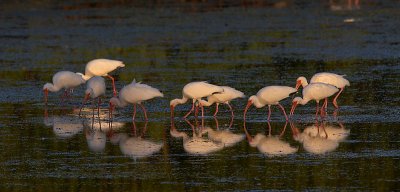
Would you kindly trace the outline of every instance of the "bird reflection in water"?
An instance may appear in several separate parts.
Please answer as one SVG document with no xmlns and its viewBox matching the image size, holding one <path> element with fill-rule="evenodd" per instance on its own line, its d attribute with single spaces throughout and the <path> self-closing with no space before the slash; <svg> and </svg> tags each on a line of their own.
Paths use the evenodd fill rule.
<svg viewBox="0 0 400 192">
<path fill-rule="evenodd" d="M 267 122 L 269 128 L 268 135 L 266 135 L 259 133 L 254 137 L 251 137 L 246 127 L 246 122 L 244 122 L 244 130 L 248 140 L 250 146 L 255 147 L 262 153 L 268 156 L 280 156 L 292 154 L 297 152 L 298 151 L 298 147 L 294 147 L 292 146 L 287 142 L 282 139 L 283 134 L 284 135 L 288 122 L 286 122 L 284 126 L 280 135 L 271 135 L 271 126 L 270 122 Z"/>
<path fill-rule="evenodd" d="M 44 114 L 43 123 L 47 126 L 52 126 L 54 134 L 59 138 L 63 138 L 63 139 L 67 138 L 71 138 L 83 130 L 82 120 L 73 115 L 64 115 L 61 113 L 56 115 L 52 115 L 49 117 L 47 106 L 44 109 Z"/>
<path fill-rule="evenodd" d="M 344 141 L 348 136 L 350 134 L 350 130 L 344 128 L 343 124 L 339 122 L 339 126 L 330 125 L 326 125 L 325 122 L 321 123 L 317 122 L 314 125 L 306 127 L 302 132 L 296 127 L 294 123 L 290 123 L 294 139 L 299 142 L 302 143 L 304 150 L 310 153 L 317 154 L 323 154 L 334 151 L 338 148 L 340 142 Z"/>
<path fill-rule="evenodd" d="M 198 121 L 196 117 L 195 122 L 196 126 L 195 126 L 190 122 L 186 119 L 185 120 L 187 124 L 191 127 L 192 131 L 192 137 L 190 137 L 187 133 L 179 131 L 176 128 L 173 119 L 171 119 L 171 126 L 170 133 L 172 137 L 177 138 L 182 138 L 183 140 L 183 147 L 186 152 L 193 155 L 207 155 L 221 150 L 224 148 L 224 144 L 220 142 L 216 142 L 207 138 L 202 137 L 202 130 L 204 127 L 204 119 L 202 119 L 202 125 L 200 126 L 198 125 Z"/>
<path fill-rule="evenodd" d="M 134 121 L 131 131 L 131 136 L 130 136 L 126 133 L 124 133 L 114 134 L 111 139 L 110 139 L 113 144 L 119 144 L 120 149 L 123 154 L 135 160 L 138 159 L 148 157 L 160 151 L 163 146 L 163 144 L 158 142 L 152 141 L 148 139 L 145 138 L 145 134 L 147 130 L 147 128 L 148 122 L 146 121 L 142 130 L 140 134 L 137 134 L 137 129 L 136 124 Z"/>
<path fill-rule="evenodd" d="M 233 118 L 231 118 L 231 120 L 229 128 L 220 130 L 219 127 L 218 119 L 216 118 L 214 118 L 216 126 L 216 128 L 215 130 L 208 126 L 205 126 L 202 130 L 202 134 L 207 134 L 208 138 L 213 141 L 224 145 L 224 147 L 229 147 L 233 146 L 241 141 L 245 138 L 245 135 L 243 134 L 237 134 L 233 133 L 229 130 L 232 125 L 233 121 Z"/>
<path fill-rule="evenodd" d="M 108 127 L 109 123 L 105 121 L 101 121 L 98 123 L 93 124 L 90 120 L 86 120 L 85 122 L 84 120 L 85 131 L 84 131 L 88 146 L 90 151 L 95 152 L 103 152 L 105 149 L 106 145 L 107 137 L 111 138 L 113 136 L 113 132 L 123 127 L 125 123 L 119 122 L 113 122 L 113 127 L 109 126 Z"/>
</svg>

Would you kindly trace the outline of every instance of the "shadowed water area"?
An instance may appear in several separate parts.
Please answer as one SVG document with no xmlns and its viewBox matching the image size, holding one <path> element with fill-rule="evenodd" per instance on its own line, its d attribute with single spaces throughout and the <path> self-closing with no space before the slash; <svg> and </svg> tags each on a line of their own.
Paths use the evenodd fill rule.
<svg viewBox="0 0 400 192">
<path fill-rule="evenodd" d="M 400 120 L 400 85 L 400 2 L 392 0 L 361 0 L 359 5 L 350 5 L 345 1 L 314 1 L 281 1 L 201 2 L 146 3 L 123 1 L 65 3 L 48 1 L 26 2 L 0 2 L 0 84 L 2 92 L 0 96 L 0 191 L 210 191 L 251 190 L 336 190 L 387 191 L 399 189 L 400 179 Z M 85 64 L 96 57 L 122 60 L 126 66 L 111 73 L 115 78 L 118 90 L 135 79 L 161 90 L 165 96 L 143 103 L 148 110 L 149 122 L 145 123 L 140 109 L 135 124 L 131 123 L 133 106 L 116 110 L 111 129 L 108 123 L 108 102 L 112 94 L 111 81 L 106 78 L 107 94 L 101 107 L 99 124 L 96 113 L 93 120 L 90 101 L 83 110 L 83 116 L 79 117 L 77 108 L 83 100 L 85 85 L 75 89 L 71 98 L 61 102 L 62 91 L 49 94 L 49 105 L 45 108 L 42 90 L 44 83 L 50 82 L 53 74 L 62 70 L 84 72 Z M 295 86 L 297 76 L 305 76 L 308 80 L 313 74 L 323 71 L 345 74 L 351 85 L 344 90 L 338 100 L 340 108 L 333 117 L 333 105 L 329 102 L 327 118 L 315 122 L 315 101 L 297 108 L 291 121 L 287 124 L 279 108 L 274 105 L 270 125 L 267 121 L 267 107 L 262 109 L 250 108 L 244 123 L 243 112 L 248 98 L 264 86 L 273 85 Z M 222 106 L 216 120 L 212 117 L 215 107 L 205 108 L 205 119 L 181 118 L 190 107 L 190 102 L 176 107 L 174 121 L 170 121 L 169 100 L 182 97 L 182 87 L 188 82 L 201 80 L 233 87 L 245 93 L 247 98 L 231 101 L 236 114 L 232 120 L 227 106 Z M 281 102 L 288 112 L 292 103 L 289 98 Z M 227 134 L 232 140 L 220 139 Z"/>
</svg>

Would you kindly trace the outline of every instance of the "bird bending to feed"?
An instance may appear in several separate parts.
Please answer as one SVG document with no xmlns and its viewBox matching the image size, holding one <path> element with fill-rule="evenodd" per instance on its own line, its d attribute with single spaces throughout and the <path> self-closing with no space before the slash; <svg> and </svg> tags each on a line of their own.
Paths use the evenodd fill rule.
<svg viewBox="0 0 400 192">
<path fill-rule="evenodd" d="M 195 102 L 200 100 L 201 98 L 210 96 L 211 95 L 218 93 L 222 93 L 224 90 L 222 87 L 210 84 L 204 81 L 200 81 L 202 82 L 192 82 L 187 84 L 183 87 L 182 94 L 182 99 L 174 99 L 170 101 L 171 117 L 171 119 L 174 115 L 174 109 L 176 105 L 186 103 L 190 98 L 193 101 L 191 110 L 183 117 L 185 118 L 194 110 Z M 203 110 L 201 103 L 200 106 Z"/>
<path fill-rule="evenodd" d="M 114 96 L 117 96 L 116 91 L 114 78 L 107 73 L 111 72 L 120 67 L 125 67 L 125 64 L 121 61 L 106 59 L 96 59 L 91 61 L 86 64 L 85 73 L 83 77 L 86 81 L 94 76 L 106 76 L 112 80 L 113 92 Z"/>
<path fill-rule="evenodd" d="M 140 83 L 142 82 L 137 82 L 134 79 L 131 83 L 127 85 L 122 88 L 119 94 L 119 97 L 114 97 L 110 99 L 110 119 L 111 119 L 114 106 L 123 107 L 127 106 L 128 104 L 132 104 L 134 105 L 133 120 L 135 119 L 136 113 L 136 104 L 140 105 L 144 113 L 145 118 L 146 122 L 148 119 L 146 110 L 142 103 L 144 101 L 146 101 L 156 97 L 163 97 L 163 93 L 162 93 L 157 89 L 145 84 Z"/>
<path fill-rule="evenodd" d="M 234 115 L 233 110 L 229 102 L 234 99 L 238 98 L 242 98 L 245 97 L 244 93 L 233 88 L 226 86 L 221 86 L 223 89 L 223 91 L 224 92 L 220 93 L 213 94 L 207 97 L 207 101 L 203 100 L 200 99 L 199 103 L 203 106 L 210 106 L 214 103 L 216 103 L 216 109 L 214 114 L 212 115 L 215 116 L 216 116 L 218 112 L 218 108 L 219 104 L 224 104 L 228 105 L 231 112 L 232 118 Z"/>
<path fill-rule="evenodd" d="M 337 92 L 338 92 L 338 88 L 335 87 L 335 86 L 323 83 L 311 83 L 313 84 L 309 84 L 303 88 L 302 94 L 304 98 L 298 97 L 294 98 L 292 102 L 292 107 L 290 112 L 290 116 L 292 116 L 294 112 L 297 105 L 299 104 L 304 105 L 310 101 L 311 100 L 315 100 L 317 105 L 316 106 L 316 119 L 319 109 L 319 101 L 326 98 L 331 96 Z"/>
<path fill-rule="evenodd" d="M 52 79 L 52 83 L 46 83 L 43 88 L 45 104 L 47 105 L 48 92 L 57 92 L 64 87 L 65 91 L 64 95 L 65 94 L 66 96 L 67 92 L 80 85 L 86 82 L 83 78 L 83 75 L 80 73 L 76 73 L 68 71 L 60 71 L 53 75 Z"/>
<path fill-rule="evenodd" d="M 339 107 L 337 103 L 337 99 L 346 86 L 350 86 L 350 82 L 346 79 L 343 77 L 346 75 L 340 75 L 332 73 L 324 72 L 314 74 L 310 81 L 310 85 L 312 83 L 323 83 L 335 86 L 335 87 L 339 88 L 339 92 L 338 93 L 334 98 L 332 102 L 336 109 L 337 108 Z M 298 77 L 297 80 L 296 85 L 296 89 L 300 88 L 300 84 L 304 89 L 308 84 L 307 79 L 304 77 Z M 327 104 L 327 100 L 326 99 L 324 104 L 325 108 Z"/>
<path fill-rule="evenodd" d="M 255 95 L 251 96 L 248 100 L 248 102 L 244 111 L 244 119 L 245 121 L 247 111 L 252 104 L 257 108 L 261 108 L 268 104 L 269 111 L 268 116 L 268 121 L 270 121 L 271 109 L 271 105 L 278 105 L 281 109 L 285 116 L 287 122 L 288 119 L 284 107 L 278 102 L 286 98 L 291 94 L 296 92 L 297 91 L 295 88 L 286 86 L 267 86 L 258 91 L 259 92 Z"/>
<path fill-rule="evenodd" d="M 90 78 L 87 82 L 87 88 L 85 91 L 85 96 L 83 100 L 82 104 L 80 108 L 79 115 L 80 116 L 82 109 L 85 104 L 89 98 L 89 97 L 93 99 L 98 98 L 98 104 L 97 108 L 98 112 L 98 117 L 100 113 L 100 109 L 99 109 L 101 101 L 101 96 L 105 95 L 106 87 L 104 78 L 103 78 L 99 76 L 94 76 L 96 77 Z"/>
</svg>

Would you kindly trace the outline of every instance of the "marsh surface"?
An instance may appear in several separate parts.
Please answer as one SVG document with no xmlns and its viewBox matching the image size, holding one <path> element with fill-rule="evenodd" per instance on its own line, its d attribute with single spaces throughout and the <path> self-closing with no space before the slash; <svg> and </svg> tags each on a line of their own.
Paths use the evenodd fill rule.
<svg viewBox="0 0 400 192">
<path fill-rule="evenodd" d="M 398 189 L 400 181 L 399 97 L 400 63 L 400 6 L 398 1 L 372 1 L 361 1 L 360 7 L 348 7 L 347 3 L 309 3 L 305 1 L 275 1 L 271 3 L 149 3 L 54 3 L 43 1 L 32 3 L 0 3 L 0 47 L 1 101 L 0 140 L 0 191 L 145 191 L 156 190 L 193 191 L 240 190 L 336 190 L 386 191 Z M 225 107 L 216 120 L 211 116 L 214 108 L 207 108 L 204 121 L 178 118 L 171 124 L 169 117 L 169 100 L 180 97 L 182 86 L 191 81 L 206 80 L 212 83 L 234 87 L 250 96 L 266 85 L 283 85 L 294 86 L 297 76 L 310 77 L 321 70 L 345 75 L 351 83 L 339 99 L 340 110 L 336 119 L 332 115 L 332 105 L 330 105 L 328 118 L 317 123 L 318 127 L 342 133 L 326 139 L 324 131 L 316 132 L 313 116 L 315 103 L 298 107 L 292 122 L 286 125 L 279 109 L 274 107 L 270 128 L 266 120 L 267 110 L 251 108 L 246 118 L 246 138 L 242 114 L 246 99 L 232 101 L 236 115 L 231 126 L 230 114 Z M 83 97 L 84 86 L 76 90 L 70 100 L 60 104 L 59 93 L 50 95 L 46 116 L 41 87 L 59 70 L 83 72 L 86 63 L 95 58 L 121 59 L 127 66 L 115 72 L 118 89 L 135 79 L 164 91 L 164 98 L 153 100 L 145 104 L 149 111 L 150 122 L 144 123 L 140 112 L 136 125 L 131 122 L 132 107 L 118 110 L 111 131 L 105 121 L 100 127 L 96 119 L 92 124 L 90 104 L 85 109 L 86 116 L 80 119 L 73 107 L 78 107 Z M 289 145 L 294 151 L 289 154 L 271 155 L 262 142 Z M 231 143 L 215 139 L 215 131 L 224 131 L 238 139 Z M 189 105 L 176 107 L 175 116 L 182 117 Z M 102 106 L 102 114 L 107 117 L 107 101 Z M 247 141 L 248 137 L 261 138 L 258 143 Z M 195 143 L 208 147 L 209 151 L 196 148 Z M 289 99 L 282 102 L 288 111 L 291 103 Z M 112 93 L 109 85 L 107 100 Z"/>
</svg>

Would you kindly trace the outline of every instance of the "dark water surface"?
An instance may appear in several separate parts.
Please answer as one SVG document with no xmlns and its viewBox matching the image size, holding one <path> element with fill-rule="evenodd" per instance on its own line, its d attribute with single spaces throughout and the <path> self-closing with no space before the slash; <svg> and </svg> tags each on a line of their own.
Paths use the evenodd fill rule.
<svg viewBox="0 0 400 192">
<path fill-rule="evenodd" d="M 0 123 L 0 191 L 200 191 L 251 190 L 335 190 L 386 191 L 399 189 L 400 177 L 400 112 L 400 58 L 400 5 L 398 1 L 361 1 L 361 6 L 349 5 L 344 1 L 331 1 L 310 3 L 306 1 L 282 1 L 226 3 L 193 2 L 143 3 L 121 1 L 98 3 L 57 3 L 49 1 L 0 3 L 0 66 L 1 82 L 0 109 L 2 116 Z M 339 100 L 341 106 L 335 119 L 330 105 L 328 118 L 317 123 L 319 129 L 314 126 L 314 103 L 298 107 L 292 121 L 286 124 L 278 108 L 273 107 L 272 122 L 268 127 L 266 109 L 251 109 L 247 115 L 246 128 L 242 119 L 242 112 L 247 99 L 232 101 L 236 115 L 231 125 L 230 113 L 224 107 L 217 120 L 211 116 L 215 108 L 207 108 L 204 121 L 178 118 L 171 124 L 169 117 L 169 100 L 180 97 L 182 87 L 190 81 L 205 80 L 215 84 L 232 86 L 250 96 L 266 85 L 283 85 L 294 86 L 297 76 L 310 77 L 319 71 L 328 71 L 346 75 L 351 84 L 343 93 Z M 64 70 L 84 72 L 85 63 L 96 58 L 121 59 L 127 66 L 114 72 L 118 89 L 135 79 L 163 90 L 164 98 L 153 100 L 145 104 L 149 111 L 149 123 L 144 123 L 141 112 L 135 124 L 131 122 L 132 107 L 118 110 L 111 130 L 104 119 L 107 115 L 107 101 L 103 104 L 101 129 L 97 120 L 92 122 L 90 105 L 84 108 L 84 118 L 79 118 L 73 108 L 79 105 L 83 96 L 84 86 L 76 90 L 70 100 L 60 104 L 59 93 L 50 95 L 46 118 L 41 87 L 58 71 Z M 283 145 L 292 150 L 289 154 L 273 155 L 274 146 Z M 176 116 L 181 117 L 190 105 L 177 106 Z M 217 136 L 223 134 L 231 136 L 236 141 L 225 141 Z M 291 103 L 289 99 L 282 102 L 288 111 Z M 107 99 L 112 95 L 109 85 Z"/>
</svg>

